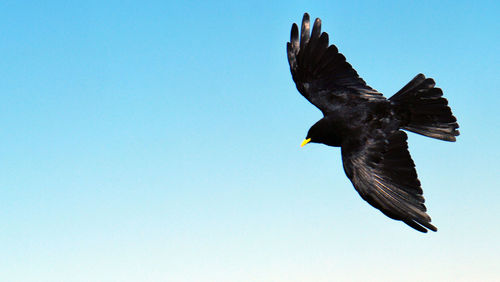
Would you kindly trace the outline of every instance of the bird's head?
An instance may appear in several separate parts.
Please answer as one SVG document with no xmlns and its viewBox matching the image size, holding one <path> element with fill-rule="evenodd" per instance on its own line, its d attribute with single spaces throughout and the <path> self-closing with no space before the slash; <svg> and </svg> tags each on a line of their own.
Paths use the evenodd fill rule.
<svg viewBox="0 0 500 282">
<path fill-rule="evenodd" d="M 324 119 L 321 119 L 321 120 L 314 124 L 309 130 L 306 136 L 306 137 L 301 144 L 301 147 L 303 147 L 307 144 L 311 142 L 314 143 L 324 143 L 320 141 L 322 141 L 324 132 L 326 129 L 323 128 L 327 125 Z"/>
<path fill-rule="evenodd" d="M 325 117 L 314 124 L 309 130 L 305 138 L 301 144 L 301 148 L 302 147 L 311 142 L 314 143 L 322 143 L 331 146 L 340 146 L 340 141 L 337 130 L 334 123 L 330 120 Z"/>
</svg>

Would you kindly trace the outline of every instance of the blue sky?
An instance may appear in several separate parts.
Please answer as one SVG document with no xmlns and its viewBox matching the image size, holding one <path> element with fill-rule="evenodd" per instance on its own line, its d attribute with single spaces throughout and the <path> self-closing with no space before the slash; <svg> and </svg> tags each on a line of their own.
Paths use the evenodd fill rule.
<svg viewBox="0 0 500 282">
<path fill-rule="evenodd" d="M 0 5 L 0 119 L 2 126 L 0 133 L 0 281 L 367 281 L 498 281 L 500 225 L 498 126 L 500 44 L 498 15 L 499 1 L 371 1 L 250 1 L 184 1 L 87 1 L 77 4 L 70 1 L 3 1 Z M 323 29 L 369 85 L 389 96 L 420 72 L 434 78 L 446 95 L 462 130 L 457 143 L 447 143 L 409 133 L 409 145 L 437 233 L 421 234 L 398 222 L 392 221 L 363 201 L 343 173 L 339 149 L 318 145 L 298 146 L 311 126 L 322 115 L 296 91 L 289 72 L 285 49 L 292 23 L 300 21 L 304 12 L 323 19 Z"/>
</svg>

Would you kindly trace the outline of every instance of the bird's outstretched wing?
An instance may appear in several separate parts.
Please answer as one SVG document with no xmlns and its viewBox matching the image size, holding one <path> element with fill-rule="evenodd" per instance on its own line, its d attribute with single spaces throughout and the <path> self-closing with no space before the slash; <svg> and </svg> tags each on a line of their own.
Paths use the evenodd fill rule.
<svg viewBox="0 0 500 282">
<path fill-rule="evenodd" d="M 408 151 L 407 136 L 403 131 L 394 131 L 390 134 L 386 134 L 381 130 L 375 130 L 367 140 L 356 145 L 342 147 L 342 156 L 344 169 L 347 175 L 362 198 L 391 218 L 402 221 L 418 231 L 425 232 L 429 229 L 433 231 L 437 231 L 436 227 L 431 224 L 431 219 L 427 213 L 422 192 L 413 161 Z"/>
<path fill-rule="evenodd" d="M 309 15 L 305 12 L 302 22 L 300 37 L 297 25 L 295 23 L 292 25 L 290 42 L 287 43 L 287 49 L 288 59 L 292 76 L 300 93 L 313 104 L 325 113 L 333 109 L 335 102 L 350 99 L 361 98 L 370 100 L 377 99 L 385 99 L 382 94 L 368 86 L 365 82 L 357 73 L 338 50 L 335 45 L 329 45 L 329 38 L 326 32 L 321 33 L 321 20 L 317 18 L 312 29 L 312 33 L 310 33 L 310 22 Z"/>
</svg>

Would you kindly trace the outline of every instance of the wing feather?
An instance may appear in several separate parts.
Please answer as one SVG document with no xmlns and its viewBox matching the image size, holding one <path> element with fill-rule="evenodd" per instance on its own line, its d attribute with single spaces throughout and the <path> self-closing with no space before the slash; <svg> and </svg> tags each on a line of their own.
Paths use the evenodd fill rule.
<svg viewBox="0 0 500 282">
<path fill-rule="evenodd" d="M 436 227 L 431 224 L 431 218 L 426 212 L 425 202 L 415 168 L 414 163 L 408 151 L 407 136 L 403 131 L 394 131 L 387 135 L 381 130 L 376 130 L 374 134 L 363 144 L 355 146 L 342 146 L 342 156 L 345 172 L 362 198 L 391 218 L 402 221 L 413 228 L 425 233 L 429 229 L 436 232 Z"/>
<path fill-rule="evenodd" d="M 300 40 L 298 26 L 294 23 L 292 26 L 290 40 L 287 44 L 287 51 L 288 59 L 292 76 L 300 93 L 313 104 L 325 113 L 334 110 L 335 106 L 332 102 L 331 96 L 336 96 L 336 99 L 353 99 L 358 98 L 372 100 L 385 99 L 382 94 L 368 86 L 347 61 L 345 57 L 340 53 L 335 45 L 329 45 L 329 37 L 327 33 L 321 31 L 321 20 L 317 18 L 314 22 L 311 33 L 309 15 L 305 13 L 301 25 Z"/>
</svg>

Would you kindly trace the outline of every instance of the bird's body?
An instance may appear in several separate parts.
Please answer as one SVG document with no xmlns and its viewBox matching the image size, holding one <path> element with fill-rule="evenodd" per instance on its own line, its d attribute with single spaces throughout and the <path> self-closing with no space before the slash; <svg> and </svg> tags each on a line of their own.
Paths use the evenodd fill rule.
<svg viewBox="0 0 500 282">
<path fill-rule="evenodd" d="M 291 39 L 287 46 L 287 52 L 292 76 L 300 93 L 321 110 L 324 116 L 310 128 L 303 146 L 309 142 L 320 143 L 341 148 L 344 169 L 347 175 L 362 198 L 391 218 L 400 220 L 419 231 L 436 230 L 427 214 L 421 189 L 414 165 L 407 148 L 406 135 L 400 128 L 427 136 L 447 141 L 454 141 L 458 133 L 456 120 L 442 95 L 441 89 L 434 87 L 434 81 L 419 74 L 397 93 L 388 99 L 365 83 L 334 45 L 328 46 L 328 34 L 321 32 L 321 21 L 317 18 L 310 34 L 309 15 L 305 14 L 302 23 L 300 38 L 297 25 L 292 26 Z"/>
<path fill-rule="evenodd" d="M 358 100 L 354 99 L 348 103 L 339 104 L 339 108 L 333 111 L 326 113 L 325 117 L 320 120 L 316 123 L 314 128 L 321 127 L 321 135 L 315 136 L 315 142 L 331 146 L 340 147 L 344 144 L 355 141 L 367 136 L 371 131 L 366 129 L 380 129 L 386 131 L 391 131 L 399 127 L 401 122 L 394 115 L 391 110 L 391 105 L 388 100 L 381 100 L 368 102 L 363 100 Z"/>
</svg>

